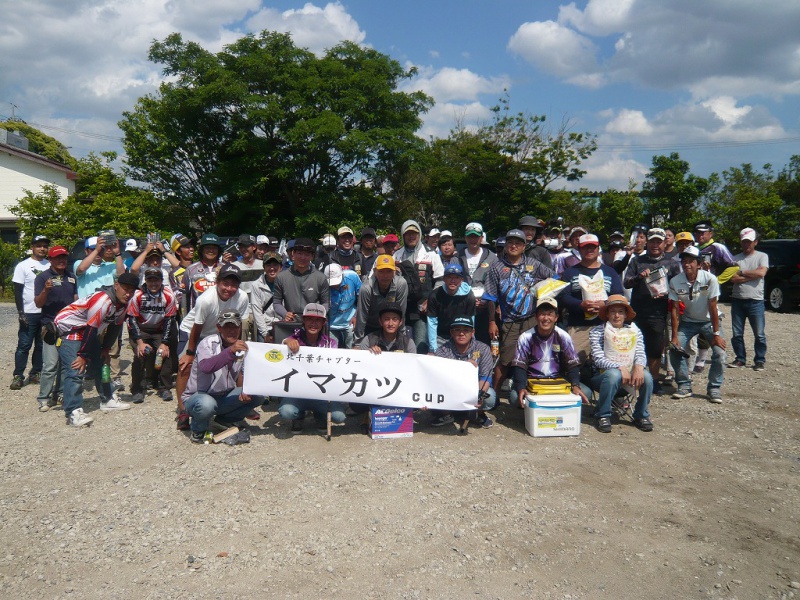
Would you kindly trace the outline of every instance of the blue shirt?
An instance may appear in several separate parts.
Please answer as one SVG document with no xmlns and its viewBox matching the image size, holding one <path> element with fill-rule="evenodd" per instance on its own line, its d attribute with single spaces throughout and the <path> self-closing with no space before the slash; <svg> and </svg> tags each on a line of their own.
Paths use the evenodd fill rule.
<svg viewBox="0 0 800 600">
<path fill-rule="evenodd" d="M 361 279 L 355 271 L 351 270 L 343 270 L 343 279 L 340 285 L 330 287 L 330 313 L 329 318 L 330 328 L 334 330 L 340 330 L 347 329 L 351 320 L 355 316 L 358 296 L 361 288 Z"/>
<path fill-rule="evenodd" d="M 509 264 L 505 258 L 498 260 L 491 265 L 484 281 L 485 288 L 483 300 L 499 303 L 503 322 L 510 322 L 523 320 L 531 316 L 534 312 L 536 301 L 536 295 L 533 289 L 536 284 L 548 278 L 557 278 L 555 272 L 534 258 L 523 256 L 521 261 L 516 265 Z"/>
</svg>

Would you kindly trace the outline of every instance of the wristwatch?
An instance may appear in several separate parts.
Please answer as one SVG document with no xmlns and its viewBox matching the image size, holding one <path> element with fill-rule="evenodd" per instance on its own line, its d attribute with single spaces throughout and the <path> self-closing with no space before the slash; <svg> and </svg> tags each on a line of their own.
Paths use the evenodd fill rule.
<svg viewBox="0 0 800 600">
<path fill-rule="evenodd" d="M 185 354 L 189 356 L 195 356 L 197 351 L 186 348 L 188 349 L 185 350 Z"/>
<path fill-rule="evenodd" d="M 721 336 L 721 331 L 715 331 L 712 333 L 716 336 Z"/>
</svg>

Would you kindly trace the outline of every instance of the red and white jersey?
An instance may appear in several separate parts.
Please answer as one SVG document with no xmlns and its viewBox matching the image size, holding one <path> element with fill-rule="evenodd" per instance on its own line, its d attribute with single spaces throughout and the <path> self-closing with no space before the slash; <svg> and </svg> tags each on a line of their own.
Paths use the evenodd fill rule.
<svg viewBox="0 0 800 600">
<path fill-rule="evenodd" d="M 79 299 L 62 309 L 55 318 L 54 322 L 61 336 L 69 340 L 82 340 L 86 327 L 96 327 L 100 336 L 110 324 L 121 325 L 124 321 L 126 313 L 126 305 L 118 307 L 105 291 L 97 291 L 89 296 Z"/>
<path fill-rule="evenodd" d="M 165 318 L 177 316 L 177 300 L 175 294 L 167 287 L 163 287 L 159 293 L 154 295 L 142 290 L 137 290 L 128 305 L 127 315 L 135 317 L 139 327 L 143 330 L 149 332 L 155 332 L 162 328 Z"/>
</svg>

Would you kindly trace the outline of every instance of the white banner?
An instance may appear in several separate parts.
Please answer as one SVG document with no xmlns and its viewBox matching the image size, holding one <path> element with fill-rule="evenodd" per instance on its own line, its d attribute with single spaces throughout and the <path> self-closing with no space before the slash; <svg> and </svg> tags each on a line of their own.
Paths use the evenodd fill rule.
<svg viewBox="0 0 800 600">
<path fill-rule="evenodd" d="M 395 407 L 428 408 L 447 410 L 474 410 L 478 400 L 478 369 L 472 363 L 424 355 L 385 352 L 377 356 L 367 351 L 308 347 L 302 347 L 293 355 L 285 345 L 248 342 L 248 351 L 245 358 L 243 391 L 251 395 L 290 397 L 370 404 Z"/>
</svg>

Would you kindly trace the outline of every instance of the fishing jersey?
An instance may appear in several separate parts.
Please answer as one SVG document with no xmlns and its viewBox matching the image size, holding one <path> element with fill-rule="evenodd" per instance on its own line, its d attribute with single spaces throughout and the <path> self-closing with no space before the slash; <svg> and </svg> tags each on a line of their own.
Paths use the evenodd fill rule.
<svg viewBox="0 0 800 600">
<path fill-rule="evenodd" d="M 162 333 L 164 338 L 168 338 L 172 330 L 174 318 L 177 314 L 177 301 L 174 292 L 163 286 L 161 291 L 156 294 L 152 294 L 147 290 L 137 290 L 128 305 L 127 313 L 130 338 L 135 341 L 141 338 L 141 332 L 153 334 Z"/>
<path fill-rule="evenodd" d="M 533 288 L 539 282 L 552 277 L 557 278 L 556 273 L 534 258 L 523 256 L 518 264 L 510 264 L 505 258 L 501 258 L 491 265 L 485 280 L 484 300 L 499 304 L 503 322 L 510 322 L 524 320 L 533 314 L 536 304 L 536 294 Z"/>
</svg>

